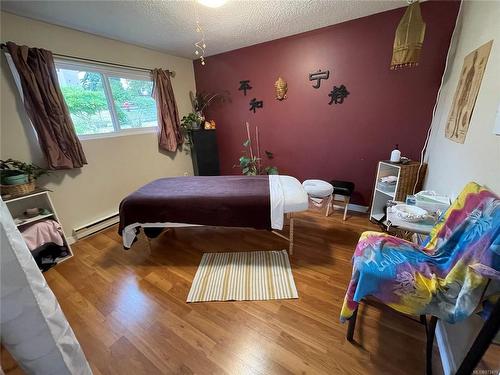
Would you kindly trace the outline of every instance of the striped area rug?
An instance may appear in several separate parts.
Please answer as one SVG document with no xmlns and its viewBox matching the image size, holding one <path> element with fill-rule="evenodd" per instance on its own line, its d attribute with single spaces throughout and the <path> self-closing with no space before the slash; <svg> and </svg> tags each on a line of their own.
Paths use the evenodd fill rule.
<svg viewBox="0 0 500 375">
<path fill-rule="evenodd" d="M 278 251 L 235 252 L 229 253 L 204 253 L 188 295 L 187 302 L 217 301 L 265 300 L 299 298 L 293 278 L 287 252 L 286 250 Z"/>
</svg>

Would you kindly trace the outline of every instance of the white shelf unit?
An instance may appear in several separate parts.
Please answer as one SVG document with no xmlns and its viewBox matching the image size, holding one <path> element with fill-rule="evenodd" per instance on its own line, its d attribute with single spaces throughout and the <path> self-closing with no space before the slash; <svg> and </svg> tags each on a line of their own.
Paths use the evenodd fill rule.
<svg viewBox="0 0 500 375">
<path fill-rule="evenodd" d="M 24 218 L 19 222 L 16 222 L 16 226 L 19 227 L 21 227 L 27 224 L 31 223 L 47 218 L 54 216 L 53 212 L 49 214 L 41 214 L 34 217 Z"/>
<path fill-rule="evenodd" d="M 384 191 L 384 190 L 379 188 L 375 188 L 376 191 L 380 193 L 388 196 L 389 197 L 394 198 L 395 194 L 395 192 Z"/>
<path fill-rule="evenodd" d="M 32 193 L 9 199 L 5 199 L 5 202 L 13 218 L 16 222 L 16 226 L 20 229 L 25 225 L 41 220 L 49 218 L 61 224 L 49 194 L 49 191 L 45 190 L 37 191 Z M 24 212 L 30 208 L 40 208 L 48 210 L 51 213 L 36 216 L 34 217 L 25 217 Z M 72 257 L 73 253 L 71 248 L 63 231 L 62 233 L 63 242 L 68 251 L 69 255 L 63 258 L 59 259 L 57 263 L 60 263 Z"/>
<path fill-rule="evenodd" d="M 388 200 L 404 201 L 407 194 L 412 194 L 416 183 L 416 193 L 420 190 L 426 170 L 426 163 L 421 165 L 417 162 L 411 162 L 407 164 L 397 164 L 386 161 L 380 161 L 378 164 L 373 193 L 370 214 L 371 221 L 379 221 L 385 216 L 385 209 Z M 385 190 L 379 186 L 380 177 L 395 176 L 397 180 L 393 191 Z"/>
</svg>

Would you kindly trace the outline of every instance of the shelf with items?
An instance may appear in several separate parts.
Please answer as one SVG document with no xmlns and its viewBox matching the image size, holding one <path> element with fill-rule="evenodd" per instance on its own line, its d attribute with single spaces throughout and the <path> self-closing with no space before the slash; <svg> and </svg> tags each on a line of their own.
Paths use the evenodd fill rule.
<svg viewBox="0 0 500 375">
<path fill-rule="evenodd" d="M 392 198 L 394 198 L 395 194 L 395 192 L 392 192 L 386 191 L 382 189 L 377 187 L 375 190 Z"/>
<path fill-rule="evenodd" d="M 37 221 L 52 217 L 55 215 L 53 213 L 49 213 L 47 214 L 40 214 L 33 217 L 25 217 L 20 218 L 18 217 L 14 218 L 14 221 L 17 227 L 20 227 L 27 224 L 33 223 Z"/>
<path fill-rule="evenodd" d="M 13 202 L 15 201 L 24 199 L 26 197 L 31 197 L 44 194 L 51 191 L 46 189 L 40 188 L 36 188 L 35 190 L 29 193 L 18 195 L 2 195 L 2 199 L 6 202 Z"/>
<path fill-rule="evenodd" d="M 407 195 L 412 194 L 415 186 L 415 192 L 420 191 L 426 170 L 426 165 L 424 162 L 421 166 L 419 162 L 411 161 L 406 164 L 398 164 L 385 161 L 380 161 L 378 164 L 373 193 L 370 214 L 370 220 L 378 222 L 386 216 L 387 200 L 400 201 L 404 201 Z M 381 188 L 381 179 L 396 182 L 391 184 L 387 183 L 385 187 Z M 393 191 L 388 190 L 393 188 Z"/>
<path fill-rule="evenodd" d="M 47 190 L 38 190 L 29 194 L 5 199 L 5 203 L 13 218 L 17 227 L 21 230 L 27 227 L 28 224 L 32 224 L 46 220 L 52 220 L 56 222 L 61 226 L 57 213 Z M 60 233 L 62 240 L 63 246 L 69 255 L 59 258 L 54 258 L 57 264 L 70 258 L 73 256 L 72 250 L 63 231 L 61 229 Z M 36 208 L 40 209 L 40 213 L 36 216 L 30 217 L 25 214 L 26 210 Z"/>
</svg>

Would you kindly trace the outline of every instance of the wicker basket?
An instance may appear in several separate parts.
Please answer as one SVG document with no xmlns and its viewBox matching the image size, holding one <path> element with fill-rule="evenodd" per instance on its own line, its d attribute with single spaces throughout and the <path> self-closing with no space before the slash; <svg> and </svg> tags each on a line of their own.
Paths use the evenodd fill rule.
<svg viewBox="0 0 500 375">
<path fill-rule="evenodd" d="M 413 190 L 416 185 L 415 193 L 421 190 L 427 167 L 427 164 L 423 163 L 421 167 L 419 162 L 415 162 L 413 161 L 408 164 L 404 164 L 400 165 L 400 170 L 398 186 L 395 196 L 395 200 L 400 201 L 405 201 L 408 194 L 413 194 Z M 416 181 L 418 176 L 418 182 Z"/>
<path fill-rule="evenodd" d="M 33 192 L 36 188 L 35 182 L 34 180 L 24 184 L 12 185 L 0 185 L 0 187 L 1 195 L 5 195 L 16 196 L 27 194 Z"/>
</svg>

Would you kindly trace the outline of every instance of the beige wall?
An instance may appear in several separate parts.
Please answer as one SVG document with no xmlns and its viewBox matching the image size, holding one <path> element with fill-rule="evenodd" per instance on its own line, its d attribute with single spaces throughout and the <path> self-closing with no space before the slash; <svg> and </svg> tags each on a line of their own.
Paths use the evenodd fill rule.
<svg viewBox="0 0 500 375">
<path fill-rule="evenodd" d="M 454 52 L 450 59 L 437 108 L 427 156 L 429 168 L 425 188 L 456 197 L 467 182 L 474 181 L 487 186 L 500 195 L 500 136 L 493 134 L 495 116 L 500 100 L 500 22 L 500 2 L 490 1 L 464 1 L 455 39 L 451 47 Z M 444 136 L 446 122 L 448 117 L 465 55 L 494 38 L 493 45 L 472 116 L 468 133 L 464 144 L 459 144 L 449 140 Z M 460 364 L 482 324 L 481 320 L 475 316 L 465 322 L 456 325 L 438 324 L 438 339 L 443 340 L 447 354 L 444 359 L 452 369 Z"/>
<path fill-rule="evenodd" d="M 449 62 L 437 107 L 427 156 L 429 165 L 428 175 L 426 183 L 427 188 L 454 196 L 458 195 L 465 184 L 472 180 L 488 186 L 500 195 L 500 137 L 493 134 L 496 111 L 500 102 L 500 22 L 500 2 L 490 1 L 465 1 L 462 6 L 462 13 L 455 41 L 451 48 L 455 52 Z M 458 144 L 444 137 L 445 128 L 465 56 L 480 46 L 493 39 L 494 41 L 472 116 L 467 136 L 464 144 Z"/>
<path fill-rule="evenodd" d="M 172 156 L 158 151 L 156 133 L 132 135 L 81 141 L 89 164 L 78 170 L 53 172 L 49 177 L 41 178 L 40 182 L 53 191 L 52 197 L 66 233 L 70 237 L 74 228 L 116 212 L 122 198 L 140 186 L 158 177 L 192 174 L 191 157 L 182 151 Z M 148 68 L 167 68 L 176 72 L 172 84 L 181 117 L 190 111 L 189 90 L 195 90 L 193 67 L 191 60 L 173 56 L 128 44 L 2 12 L 1 17 L 1 40 L 14 42 L 47 49 L 55 53 L 71 55 Z M 29 123 L 4 57 L 2 56 L 1 76 L 0 135 L 0 155 L 2 159 L 10 157 L 22 160 L 44 163 L 33 131 Z"/>
</svg>

